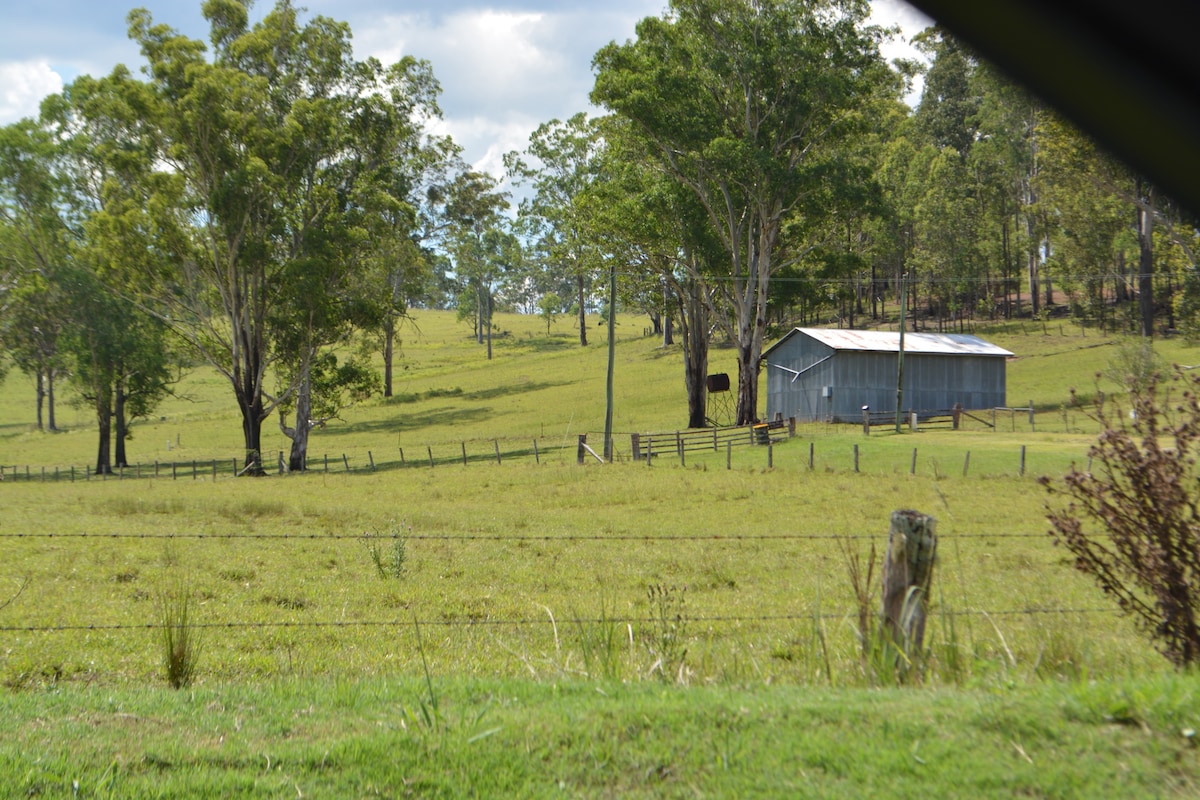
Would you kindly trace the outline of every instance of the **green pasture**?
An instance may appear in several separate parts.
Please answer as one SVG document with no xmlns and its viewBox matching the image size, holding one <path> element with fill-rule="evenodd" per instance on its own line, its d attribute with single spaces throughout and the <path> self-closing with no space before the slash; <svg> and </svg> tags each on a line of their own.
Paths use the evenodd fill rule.
<svg viewBox="0 0 1200 800">
<path fill-rule="evenodd" d="M 1097 430 L 1086 403 L 1096 390 L 1121 391 L 1102 377 L 1120 343 L 1089 329 L 1010 325 L 977 332 L 1018 355 L 1009 365 L 1009 404 L 1036 411 L 999 413 L 995 430 L 975 418 L 958 431 L 803 425 L 786 442 L 660 456 L 650 464 L 630 460 L 630 432 L 670 434 L 685 416 L 682 358 L 628 322 L 617 330 L 616 464 L 576 463 L 576 437 L 584 432 L 598 449 L 603 426 L 606 347 L 599 327 L 584 350 L 562 322 L 548 337 L 540 320 L 504 315 L 491 363 L 451 314 L 420 312 L 404 336 L 395 398 L 366 401 L 313 434 L 309 474 L 235 480 L 241 429 L 226 385 L 208 369 L 193 370 L 129 445 L 136 472 L 85 479 L 95 439 L 86 410 L 60 403 L 58 434 L 33 431 L 33 387 L 11 371 L 0 393 L 0 499 L 0 701 L 11 731 L 0 748 L 0 784 L 57 797 L 82 779 L 84 796 L 152 796 L 156 780 L 167 794 L 418 796 L 731 796 L 763 794 L 915 796 L 924 787 L 940 795 L 1185 796 L 1197 788 L 1193 731 L 1200 723 L 1195 677 L 1178 675 L 1051 542 L 1038 478 L 1084 463 Z M 938 517 L 939 555 L 920 688 L 884 690 L 859 641 L 851 559 L 883 556 L 890 512 L 911 507 Z M 187 597 L 200 655 L 193 689 L 167 690 L 160 641 L 163 602 L 175 592 Z M 1197 352 L 1172 339 L 1157 345 L 1167 361 L 1191 363 Z M 732 351 L 716 348 L 709 372 L 735 372 Z M 266 450 L 285 450 L 285 439 L 272 430 Z"/>
</svg>

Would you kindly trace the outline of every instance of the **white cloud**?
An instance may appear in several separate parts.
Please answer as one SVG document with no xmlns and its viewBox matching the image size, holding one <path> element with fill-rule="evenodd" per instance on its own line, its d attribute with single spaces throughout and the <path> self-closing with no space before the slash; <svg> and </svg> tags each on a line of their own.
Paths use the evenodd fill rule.
<svg viewBox="0 0 1200 800">
<path fill-rule="evenodd" d="M 61 92 L 63 85 L 62 77 L 52 69 L 46 61 L 28 61 L 24 62 L 0 62 L 0 124 L 8 124 L 26 117 L 36 117 L 42 100 L 48 95 Z"/>
<path fill-rule="evenodd" d="M 631 37 L 637 14 L 593 9 L 586 6 L 565 12 L 506 11 L 493 9 L 466 10 L 434 18 L 427 15 L 394 15 L 375 18 L 370 26 L 355 26 L 355 56 L 374 55 L 387 64 L 406 54 L 429 60 L 443 88 L 442 106 L 446 119 L 438 131 L 450 134 L 464 149 L 464 155 L 476 168 L 503 175 L 502 153 L 527 146 L 530 133 L 543 122 L 589 109 L 588 95 L 592 87 L 591 57 L 610 40 Z"/>
</svg>

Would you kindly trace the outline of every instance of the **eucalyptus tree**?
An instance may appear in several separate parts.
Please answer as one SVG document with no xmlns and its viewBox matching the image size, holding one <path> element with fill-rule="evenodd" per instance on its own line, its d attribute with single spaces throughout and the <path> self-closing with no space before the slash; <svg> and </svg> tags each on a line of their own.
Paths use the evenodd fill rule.
<svg viewBox="0 0 1200 800">
<path fill-rule="evenodd" d="M 516 185 L 529 185 L 534 194 L 520 204 L 519 217 L 525 236 L 546 271 L 570 276 L 575 288 L 581 346 L 587 346 L 586 310 L 591 283 L 602 265 L 598 250 L 587 235 L 588 228 L 581 199 L 596 177 L 597 157 L 603 145 L 596 121 L 581 112 L 564 121 L 555 119 L 541 125 L 530 135 L 529 144 L 523 153 L 509 152 L 504 159 L 510 176 Z"/>
<path fill-rule="evenodd" d="M 64 366 L 59 347 L 60 335 L 68 321 L 59 286 L 59 274 L 68 261 L 71 232 L 62 212 L 63 185 L 58 167 L 62 148 L 37 120 L 28 119 L 0 128 L 0 342 L 15 365 L 35 381 L 38 430 L 44 429 L 43 407 L 48 404 L 49 430 L 55 430 L 55 381 Z"/>
<path fill-rule="evenodd" d="M 707 374 L 712 304 L 717 301 L 713 283 L 724 260 L 724 250 L 698 198 L 664 170 L 655 151 L 630 121 L 613 115 L 598 120 L 605 146 L 596 159 L 595 178 L 577 200 L 589 239 L 599 254 L 619 266 L 621 299 L 665 320 L 662 329 L 664 347 L 673 345 L 677 326 L 684 357 L 684 378 L 688 407 L 688 427 L 707 426 Z"/>
<path fill-rule="evenodd" d="M 878 50 L 883 31 L 865 26 L 869 4 L 819 0 L 673 0 L 665 17 L 645 19 L 638 24 L 636 41 L 605 46 L 594 59 L 597 76 L 592 99 L 633 122 L 651 144 L 665 169 L 699 200 L 723 244 L 729 264 L 716 286 L 721 298 L 716 320 L 738 345 L 738 424 L 756 419 L 759 370 L 766 328 L 770 279 L 779 269 L 808 252 L 815 243 L 806 236 L 827 233 L 817 221 L 825 212 L 812 198 L 820 193 L 823 176 L 841 141 L 861 120 L 855 113 L 889 74 Z M 801 236 L 785 236 L 784 222 L 790 220 Z"/>
<path fill-rule="evenodd" d="M 75 388 L 96 414 L 98 433 L 96 471 L 104 473 L 127 465 L 126 447 L 134 420 L 148 416 L 177 378 L 173 349 L 166 339 L 166 328 L 133 300 L 148 277 L 161 271 L 180 253 L 183 219 L 176 206 L 179 183 L 175 176 L 157 173 L 155 166 L 162 152 L 156 121 L 146 113 L 153 100 L 148 87 L 120 66 L 109 75 L 98 79 L 82 76 L 42 103 L 42 123 L 60 145 L 61 207 L 71 230 L 69 261 L 60 278 L 69 321 L 64 333 Z"/>
<path fill-rule="evenodd" d="M 355 271 L 360 270 L 365 228 L 357 204 L 368 190 L 384 194 L 394 191 L 385 180 L 374 181 L 359 155 L 373 150 L 373 136 L 394 137 L 393 126 L 409 124 L 408 111 L 426 106 L 428 83 L 413 76 L 428 67 L 410 59 L 386 68 L 375 60 L 353 60 L 348 25 L 318 16 L 303 24 L 290 0 L 279 0 L 260 22 L 250 25 L 247 4 L 236 0 L 206 0 L 201 9 L 210 26 L 211 60 L 204 44 L 155 21 L 143 8 L 129 14 L 130 35 L 141 47 L 155 101 L 153 112 L 162 132 L 164 168 L 184 183 L 184 206 L 193 225 L 193 246 L 175 269 L 163 275 L 145 301 L 230 383 L 241 413 L 248 474 L 262 473 L 261 434 L 264 421 L 291 399 L 320 350 L 345 338 L 345 319 L 337 309 L 346 302 Z M 274 395 L 266 390 L 273 368 L 292 377 Z M 304 421 L 293 429 L 308 434 Z"/>
<path fill-rule="evenodd" d="M 470 170 L 460 174 L 448 189 L 445 210 L 447 221 L 447 249 L 454 263 L 455 272 L 465 291 L 460 300 L 460 314 L 473 314 L 476 341 L 482 345 L 486 342 L 488 360 L 492 358 L 492 315 L 496 282 L 517 257 L 517 243 L 512 234 L 505 231 L 503 212 L 509 207 L 508 194 L 500 190 L 498 180 L 489 174 Z"/>
</svg>

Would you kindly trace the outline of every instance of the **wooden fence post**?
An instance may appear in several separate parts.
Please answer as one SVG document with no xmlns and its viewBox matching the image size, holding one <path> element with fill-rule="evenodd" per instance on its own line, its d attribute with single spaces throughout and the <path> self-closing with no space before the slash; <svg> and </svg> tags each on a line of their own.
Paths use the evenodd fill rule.
<svg viewBox="0 0 1200 800">
<path fill-rule="evenodd" d="M 535 437 L 533 440 L 533 448 L 535 456 L 535 463 L 540 465 L 540 454 L 538 449 L 537 440 Z"/>
<path fill-rule="evenodd" d="M 953 422 L 952 423 L 952 429 L 956 431 L 960 429 L 962 412 L 963 412 L 963 407 L 961 402 L 955 404 L 952 413 Z"/>
<path fill-rule="evenodd" d="M 640 434 L 635 432 L 631 434 L 631 443 L 632 457 L 635 462 L 641 459 L 641 453 Z"/>
<path fill-rule="evenodd" d="M 373 454 L 369 449 L 368 454 L 371 472 L 376 472 L 376 467 L 373 458 Z"/>
<path fill-rule="evenodd" d="M 868 406 L 863 406 L 862 412 L 863 426 L 863 435 L 870 435 L 870 411 Z"/>
<path fill-rule="evenodd" d="M 1023 477 L 1025 473 L 1026 463 L 1026 446 L 1022 444 L 1020 454 L 1020 458 L 1019 477 Z"/>
<path fill-rule="evenodd" d="M 349 468 L 347 455 L 343 452 L 343 460 L 344 468 L 347 473 L 350 472 L 350 468 Z"/>
<path fill-rule="evenodd" d="M 731 470 L 731 464 L 732 442 L 727 441 L 726 444 L 727 466 L 727 470 Z"/>
<path fill-rule="evenodd" d="M 432 454 L 431 446 L 427 445 L 427 449 L 430 468 L 434 468 L 434 460 Z"/>
<path fill-rule="evenodd" d="M 461 445 L 462 463 L 465 467 L 467 464 L 467 455 L 465 445 L 465 441 L 461 441 Z"/>
<path fill-rule="evenodd" d="M 854 472 L 857 473 L 859 472 L 859 448 L 858 444 L 854 444 L 853 448 L 854 458 Z"/>
<path fill-rule="evenodd" d="M 910 472 L 911 475 L 915 475 L 917 460 L 918 451 L 917 448 L 913 448 L 911 465 Z"/>
<path fill-rule="evenodd" d="M 498 443 L 498 440 L 494 440 L 496 458 L 498 466 L 502 463 L 501 460 L 501 455 Z"/>
<path fill-rule="evenodd" d="M 935 518 L 913 510 L 899 510 L 892 512 L 887 553 L 884 563 L 882 581 L 883 586 L 882 597 L 884 634 L 904 655 L 906 663 L 911 663 L 912 657 L 921 651 L 937 544 Z"/>
<path fill-rule="evenodd" d="M 810 441 L 809 455 L 808 460 L 808 467 L 811 471 L 814 467 L 814 459 L 815 443 Z"/>
<path fill-rule="evenodd" d="M 585 450 L 587 435 L 585 434 L 578 434 L 577 463 L 581 465 L 584 463 L 586 448 Z"/>
<path fill-rule="evenodd" d="M 963 473 L 963 478 L 967 477 L 968 472 L 970 463 L 970 451 L 967 451 L 964 462 Z"/>
</svg>

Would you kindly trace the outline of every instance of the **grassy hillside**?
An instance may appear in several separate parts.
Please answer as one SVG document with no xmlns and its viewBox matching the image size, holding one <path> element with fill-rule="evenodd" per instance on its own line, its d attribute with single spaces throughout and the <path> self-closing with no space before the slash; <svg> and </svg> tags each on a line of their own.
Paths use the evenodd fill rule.
<svg viewBox="0 0 1200 800">
<path fill-rule="evenodd" d="M 467 324 L 456 322 L 452 312 L 417 311 L 402 335 L 394 398 L 368 400 L 313 434 L 310 452 L 314 458 L 346 454 L 362 465 L 370 451 L 381 460 L 399 459 L 399 448 L 424 453 L 427 447 L 460 449 L 464 441 L 489 450 L 493 439 L 510 440 L 513 447 L 536 437 L 541 445 L 572 444 L 576 434 L 603 431 L 607 350 L 605 329 L 593 320 L 587 348 L 578 347 L 578 334 L 560 320 L 547 336 L 542 320 L 522 315 L 498 315 L 493 361 L 473 339 Z M 1009 365 L 1009 405 L 1036 404 L 1043 431 L 1093 432 L 1086 416 L 1074 411 L 1062 412 L 1071 402 L 1071 387 L 1084 402 L 1094 394 L 1096 373 L 1109 367 L 1119 340 L 1076 328 L 1011 322 L 976 331 L 1017 356 Z M 228 383 L 207 367 L 191 370 L 151 419 L 137 423 L 129 448 L 130 460 L 143 463 L 240 458 L 242 452 L 240 423 Z M 677 348 L 663 349 L 656 338 L 644 335 L 641 319 L 626 317 L 617 330 L 615 421 L 618 452 L 628 454 L 628 432 L 676 429 L 686 423 L 682 357 Z M 89 410 L 73 404 L 70 386 L 59 387 L 58 421 L 61 434 L 37 433 L 34 389 L 29 379 L 12 369 L 0 390 L 0 464 L 48 466 L 90 463 L 94 459 L 95 425 Z M 1156 344 L 1163 359 L 1183 363 L 1200 360 L 1200 354 L 1177 339 Z M 710 357 L 710 372 L 737 373 L 734 350 L 716 346 Z M 263 451 L 286 451 L 290 443 L 271 420 L 265 427 Z M 1101 386 L 1110 392 L 1117 387 L 1103 380 Z"/>
</svg>

